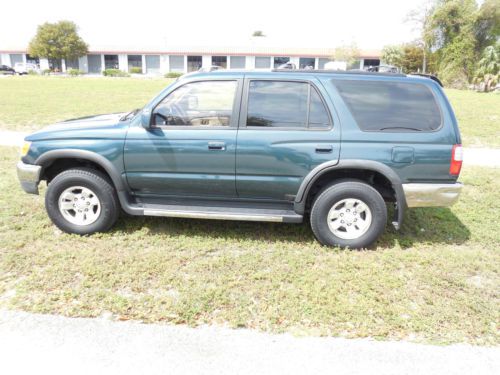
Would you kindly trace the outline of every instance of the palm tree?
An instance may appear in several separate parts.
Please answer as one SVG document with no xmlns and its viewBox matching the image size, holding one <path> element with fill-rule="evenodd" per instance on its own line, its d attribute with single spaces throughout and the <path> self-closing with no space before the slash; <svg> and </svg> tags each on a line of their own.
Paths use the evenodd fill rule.
<svg viewBox="0 0 500 375">
<path fill-rule="evenodd" d="M 499 80 L 500 60 L 500 43 L 495 46 L 490 46 L 486 47 L 483 53 L 481 58 L 478 63 L 478 68 L 476 72 L 476 77 L 475 81 L 480 84 L 484 84 L 484 91 L 486 92 L 490 91 L 494 87 L 495 87 Z"/>
</svg>

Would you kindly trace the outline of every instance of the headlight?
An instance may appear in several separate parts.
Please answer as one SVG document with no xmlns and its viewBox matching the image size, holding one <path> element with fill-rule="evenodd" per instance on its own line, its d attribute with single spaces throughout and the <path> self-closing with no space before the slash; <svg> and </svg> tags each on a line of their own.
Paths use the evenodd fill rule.
<svg viewBox="0 0 500 375">
<path fill-rule="evenodd" d="M 24 141 L 22 146 L 21 147 L 20 154 L 21 152 L 21 157 L 22 157 L 26 156 L 29 151 L 31 144 L 32 143 L 28 141 Z"/>
</svg>

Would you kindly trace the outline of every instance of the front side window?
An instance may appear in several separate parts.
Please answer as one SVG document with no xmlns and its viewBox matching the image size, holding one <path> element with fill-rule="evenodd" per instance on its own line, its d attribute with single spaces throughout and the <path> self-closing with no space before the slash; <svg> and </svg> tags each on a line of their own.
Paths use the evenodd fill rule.
<svg viewBox="0 0 500 375">
<path fill-rule="evenodd" d="M 171 93 L 157 106 L 153 112 L 153 121 L 154 125 L 182 126 L 202 126 L 206 127 L 217 126 L 230 126 L 237 85 L 237 81 L 205 81 L 190 83 L 183 85 Z"/>
<path fill-rule="evenodd" d="M 247 126 L 272 127 L 293 128 L 304 128 L 313 127 L 322 128 L 329 127 L 330 123 L 327 111 L 316 89 L 306 82 L 268 81 L 262 81 L 254 80 L 249 83 L 248 103 Z"/>
<path fill-rule="evenodd" d="M 379 131 L 408 132 L 431 131 L 438 129 L 441 124 L 441 112 L 431 91 L 424 84 L 360 80 L 334 80 L 334 84 L 351 112 L 359 127 L 365 131 Z"/>
</svg>

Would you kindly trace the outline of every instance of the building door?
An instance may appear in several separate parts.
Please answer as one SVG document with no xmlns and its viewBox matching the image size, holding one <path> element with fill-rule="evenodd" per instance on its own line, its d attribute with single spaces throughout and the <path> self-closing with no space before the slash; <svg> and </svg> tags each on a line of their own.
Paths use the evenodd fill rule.
<svg viewBox="0 0 500 375">
<path fill-rule="evenodd" d="M 102 70 L 101 59 L 101 55 L 88 55 L 88 71 L 89 73 L 100 74 Z"/>
<path fill-rule="evenodd" d="M 146 55 L 146 73 L 149 74 L 160 74 L 160 56 L 158 55 Z"/>
</svg>

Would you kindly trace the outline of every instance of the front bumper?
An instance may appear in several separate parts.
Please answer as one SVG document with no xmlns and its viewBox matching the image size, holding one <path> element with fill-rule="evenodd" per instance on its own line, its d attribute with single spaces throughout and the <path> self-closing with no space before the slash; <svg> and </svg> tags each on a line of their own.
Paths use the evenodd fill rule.
<svg viewBox="0 0 500 375">
<path fill-rule="evenodd" d="M 26 164 L 21 161 L 19 161 L 17 165 L 17 175 L 23 189 L 26 193 L 34 194 L 38 194 L 38 186 L 40 179 L 41 170 L 41 166 L 36 165 Z"/>
<path fill-rule="evenodd" d="M 453 205 L 458 199 L 463 186 L 461 183 L 442 184 L 424 183 L 407 183 L 409 184 L 402 184 L 405 195 L 406 201 L 408 207 L 440 207 Z"/>
</svg>

